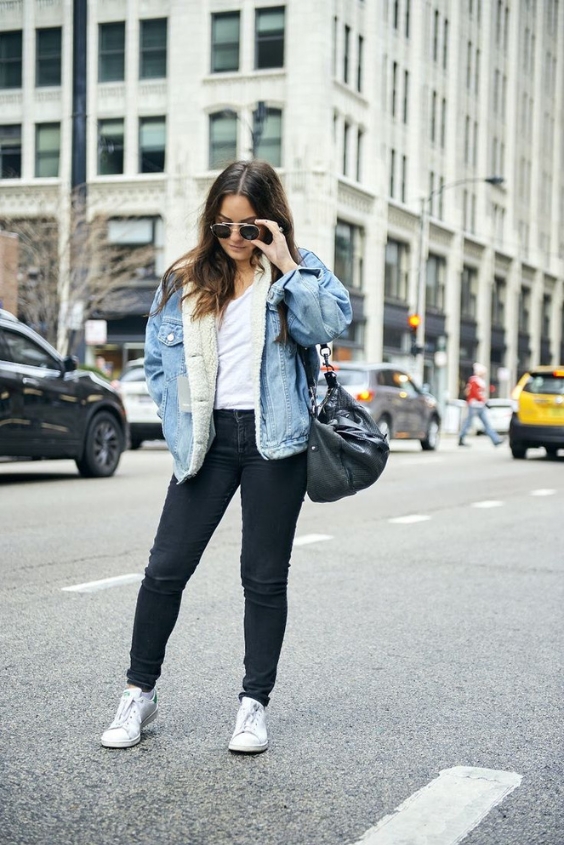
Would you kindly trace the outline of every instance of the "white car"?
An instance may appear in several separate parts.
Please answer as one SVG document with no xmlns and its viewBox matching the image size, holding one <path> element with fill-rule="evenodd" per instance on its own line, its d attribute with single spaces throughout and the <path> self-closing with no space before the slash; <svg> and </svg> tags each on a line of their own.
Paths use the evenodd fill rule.
<svg viewBox="0 0 564 845">
<path fill-rule="evenodd" d="M 490 423 L 493 429 L 499 434 L 508 434 L 514 404 L 511 399 L 503 398 L 493 398 L 485 402 Z M 475 418 L 474 425 L 474 432 L 477 434 L 484 434 L 484 429 L 483 424 L 479 418 Z"/>
<path fill-rule="evenodd" d="M 130 431 L 131 449 L 138 449 L 145 440 L 163 439 L 161 420 L 157 412 L 157 406 L 149 394 L 144 371 L 144 360 L 140 358 L 129 363 L 124 370 L 119 380 L 113 383 L 120 394 L 125 408 Z"/>
</svg>

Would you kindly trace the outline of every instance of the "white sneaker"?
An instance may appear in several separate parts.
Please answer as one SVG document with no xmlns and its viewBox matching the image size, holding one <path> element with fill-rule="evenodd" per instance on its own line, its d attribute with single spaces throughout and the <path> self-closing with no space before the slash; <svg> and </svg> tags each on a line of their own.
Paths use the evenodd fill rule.
<svg viewBox="0 0 564 845">
<path fill-rule="evenodd" d="M 102 735 L 101 742 L 103 746 L 111 748 L 125 748 L 133 746 L 139 743 L 142 729 L 156 718 L 158 711 L 157 694 L 155 688 L 152 698 L 143 697 L 141 689 L 137 688 L 127 688 L 122 695 L 115 719 L 107 730 Z"/>
<path fill-rule="evenodd" d="M 245 753 L 259 753 L 267 750 L 268 744 L 265 707 L 253 698 L 243 697 L 238 711 L 235 729 L 228 747 L 230 751 Z"/>
</svg>

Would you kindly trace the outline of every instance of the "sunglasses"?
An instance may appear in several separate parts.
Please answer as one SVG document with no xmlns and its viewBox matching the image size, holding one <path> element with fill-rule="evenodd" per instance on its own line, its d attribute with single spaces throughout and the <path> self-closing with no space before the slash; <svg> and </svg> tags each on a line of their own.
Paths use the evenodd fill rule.
<svg viewBox="0 0 564 845">
<path fill-rule="evenodd" d="M 242 238 L 248 240 L 253 240 L 258 238 L 260 233 L 259 227 L 253 224 L 241 223 L 216 223 L 209 226 L 212 232 L 218 239 L 226 239 L 230 237 L 232 233 L 232 227 L 239 227 L 239 232 Z"/>
</svg>

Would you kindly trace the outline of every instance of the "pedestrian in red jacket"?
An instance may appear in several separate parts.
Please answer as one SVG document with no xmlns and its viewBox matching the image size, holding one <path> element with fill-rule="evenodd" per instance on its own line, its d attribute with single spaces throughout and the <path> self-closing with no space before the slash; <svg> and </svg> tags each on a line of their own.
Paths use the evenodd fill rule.
<svg viewBox="0 0 564 845">
<path fill-rule="evenodd" d="M 504 442 L 504 438 L 500 437 L 491 426 L 486 406 L 487 396 L 487 386 L 484 377 L 486 374 L 486 367 L 479 363 L 474 363 L 473 368 L 473 374 L 468 380 L 465 390 L 465 394 L 468 407 L 468 413 L 460 433 L 458 446 L 468 446 L 464 439 L 471 427 L 474 417 L 478 417 L 482 421 L 485 433 L 489 436 L 495 446 L 498 446 Z"/>
</svg>

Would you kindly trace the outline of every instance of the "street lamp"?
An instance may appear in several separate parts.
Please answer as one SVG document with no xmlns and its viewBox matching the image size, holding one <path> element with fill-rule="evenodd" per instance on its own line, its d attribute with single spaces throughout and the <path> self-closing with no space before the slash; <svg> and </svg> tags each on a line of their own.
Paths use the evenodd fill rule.
<svg viewBox="0 0 564 845">
<path fill-rule="evenodd" d="M 494 186 L 501 186 L 505 180 L 502 176 L 491 176 L 489 177 L 464 178 L 442 186 L 432 191 L 425 197 L 421 197 L 421 207 L 418 246 L 418 269 L 415 307 L 408 320 L 408 324 L 413 336 L 411 349 L 415 359 L 414 371 L 419 383 L 424 383 L 425 329 L 427 247 L 428 219 L 430 205 L 434 196 L 439 195 L 447 189 L 471 182 L 484 182 Z"/>
</svg>

